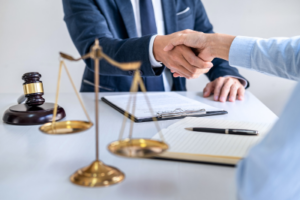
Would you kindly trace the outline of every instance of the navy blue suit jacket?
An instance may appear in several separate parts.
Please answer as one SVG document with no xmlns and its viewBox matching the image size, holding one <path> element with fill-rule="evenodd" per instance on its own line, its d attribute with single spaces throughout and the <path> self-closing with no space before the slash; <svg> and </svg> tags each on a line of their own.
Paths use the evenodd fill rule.
<svg viewBox="0 0 300 200">
<path fill-rule="evenodd" d="M 65 16 L 64 18 L 71 37 L 77 49 L 82 56 L 91 50 L 89 49 L 97 37 L 105 53 L 116 61 L 121 62 L 142 61 L 141 72 L 142 76 L 161 76 L 165 67 L 157 68 L 152 68 L 149 58 L 149 44 L 151 35 L 149 35 L 138 38 L 137 33 L 132 5 L 130 0 L 63 0 L 63 4 Z M 190 29 L 207 33 L 213 33 L 213 28 L 208 18 L 203 5 L 200 0 L 162 0 L 162 5 L 166 34 L 170 34 L 185 29 Z M 109 64 L 105 60 L 100 60 L 100 91 L 129 91 L 132 80 L 133 71 L 123 71 Z M 242 77 L 239 73 L 237 69 L 230 66 L 227 61 L 220 59 L 214 59 L 212 69 L 206 74 L 210 81 L 223 76 L 229 75 L 238 77 Z M 91 59 L 85 60 L 86 65 L 81 88 L 81 92 L 94 91 L 93 87 L 86 82 L 94 83 L 94 79 L 93 64 Z M 186 91 L 186 82 L 185 78 L 173 78 L 173 85 L 172 90 L 179 91 Z M 190 8 L 188 12 L 177 16 L 176 13 L 181 12 L 188 7 Z"/>
</svg>

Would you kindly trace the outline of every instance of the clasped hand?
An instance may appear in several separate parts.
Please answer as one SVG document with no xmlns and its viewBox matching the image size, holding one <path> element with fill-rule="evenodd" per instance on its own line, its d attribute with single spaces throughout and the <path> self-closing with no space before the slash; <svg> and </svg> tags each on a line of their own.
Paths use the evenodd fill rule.
<svg viewBox="0 0 300 200">
<path fill-rule="evenodd" d="M 196 56 L 194 51 L 191 48 L 184 45 L 178 45 L 174 47 L 168 51 L 164 51 L 165 46 L 174 38 L 179 36 L 175 33 L 170 35 L 164 36 L 156 36 L 153 47 L 153 51 L 155 59 L 160 62 L 164 63 L 165 66 L 170 69 L 172 73 L 177 73 L 173 75 L 184 77 L 188 79 L 198 78 L 202 74 L 207 73 L 213 66 L 212 62 L 207 62 Z"/>
</svg>

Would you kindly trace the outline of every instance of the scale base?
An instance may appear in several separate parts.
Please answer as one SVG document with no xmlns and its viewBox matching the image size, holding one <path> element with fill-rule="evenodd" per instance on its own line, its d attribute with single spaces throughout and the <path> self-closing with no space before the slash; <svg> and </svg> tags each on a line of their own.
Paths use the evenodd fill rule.
<svg viewBox="0 0 300 200">
<path fill-rule="evenodd" d="M 78 185 L 82 186 L 91 187 L 100 187 L 112 185 L 120 182 L 124 180 L 125 176 L 123 172 L 122 172 L 116 168 L 109 166 L 105 165 L 105 164 L 98 160 L 97 160 L 92 163 L 92 164 L 77 171 L 70 177 L 71 182 Z"/>
</svg>

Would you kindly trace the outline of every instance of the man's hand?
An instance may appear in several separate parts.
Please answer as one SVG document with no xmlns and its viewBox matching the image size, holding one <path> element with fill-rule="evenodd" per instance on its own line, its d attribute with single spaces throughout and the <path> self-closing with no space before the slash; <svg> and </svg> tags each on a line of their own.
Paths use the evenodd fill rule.
<svg viewBox="0 0 300 200">
<path fill-rule="evenodd" d="M 241 100 L 243 100 L 244 96 L 245 89 L 238 79 L 230 77 L 220 77 L 207 84 L 203 91 L 203 95 L 204 97 L 208 97 L 212 94 L 214 94 L 214 100 L 217 101 L 224 102 L 228 99 L 230 102 L 234 102 L 236 99 Z"/>
<path fill-rule="evenodd" d="M 165 46 L 164 51 L 169 51 L 176 47 L 178 45 L 184 45 L 195 49 L 198 54 L 199 52 L 199 57 L 203 60 L 207 62 L 211 62 L 214 58 L 213 53 L 210 45 L 210 34 L 206 34 L 204 33 L 191 30 L 185 30 L 178 32 L 174 33 L 172 38 L 169 42 L 167 46 Z"/>
<path fill-rule="evenodd" d="M 194 78 L 198 78 L 202 74 L 207 73 L 213 65 L 210 61 L 206 62 L 196 56 L 192 49 L 188 47 L 183 45 L 179 45 L 168 51 L 163 51 L 164 48 L 169 42 L 172 38 L 176 37 L 176 33 L 165 36 L 157 35 L 154 41 L 153 48 L 154 57 L 157 61 L 161 62 L 173 72 L 177 72 L 179 77 L 180 76 L 184 77 L 188 79 Z"/>
<path fill-rule="evenodd" d="M 168 45 L 164 47 L 164 51 L 169 51 L 175 48 L 179 45 L 182 45 L 187 46 L 193 48 L 194 52 L 202 61 L 207 62 L 211 62 L 214 58 L 213 53 L 210 47 L 210 39 L 209 34 L 203 34 L 205 33 L 189 30 L 185 30 L 169 35 L 172 36 L 172 37 L 168 43 Z M 171 73 L 172 72 L 174 77 L 179 77 L 184 76 L 181 72 L 175 69 L 171 69 Z"/>
<path fill-rule="evenodd" d="M 199 57 L 206 62 L 211 61 L 216 57 L 228 60 L 230 47 L 235 37 L 235 36 L 223 34 L 213 33 L 215 34 L 207 34 L 200 32 L 189 30 L 186 30 L 174 33 L 172 39 L 169 41 L 168 46 L 167 44 L 163 50 L 168 51 L 172 50 L 175 46 L 179 45 L 183 45 L 197 49 L 199 53 Z"/>
</svg>

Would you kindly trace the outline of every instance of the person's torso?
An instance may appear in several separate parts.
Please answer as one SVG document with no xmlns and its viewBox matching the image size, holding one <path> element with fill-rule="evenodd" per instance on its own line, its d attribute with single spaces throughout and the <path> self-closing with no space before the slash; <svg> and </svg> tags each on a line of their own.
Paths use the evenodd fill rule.
<svg viewBox="0 0 300 200">
<path fill-rule="evenodd" d="M 121 39 L 134 38 L 140 36 L 138 33 L 139 24 L 137 22 L 135 10 L 132 4 L 131 0 L 97 0 L 96 3 L 101 13 L 104 17 L 108 27 L 111 34 L 117 39 Z M 194 0 L 161 0 L 162 18 L 161 18 L 155 22 L 158 23 L 163 18 L 164 34 L 170 34 L 181 30 L 190 29 L 194 29 L 195 23 Z M 100 75 L 100 91 L 106 92 L 129 91 L 132 81 L 132 76 L 106 76 Z M 93 91 L 93 86 L 86 82 L 94 82 L 93 72 L 86 68 L 84 73 L 81 91 Z M 173 78 L 173 83 L 172 90 L 181 91 L 185 91 L 185 78 Z M 159 26 L 162 24 L 158 24 L 157 25 L 159 31 Z"/>
</svg>

